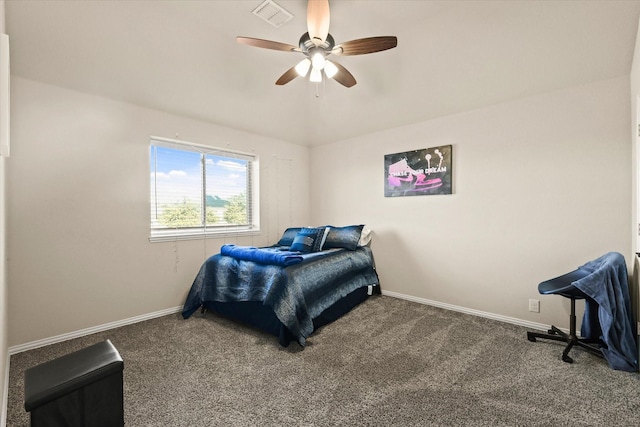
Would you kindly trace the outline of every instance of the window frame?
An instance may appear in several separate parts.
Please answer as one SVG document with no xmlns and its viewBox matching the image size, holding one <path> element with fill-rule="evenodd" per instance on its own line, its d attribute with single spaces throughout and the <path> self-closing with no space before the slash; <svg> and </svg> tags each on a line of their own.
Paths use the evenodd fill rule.
<svg viewBox="0 0 640 427">
<path fill-rule="evenodd" d="M 221 238 L 235 236 L 251 236 L 260 234 L 259 185 L 259 157 L 254 153 L 250 153 L 224 148 L 192 143 L 187 141 L 151 136 L 148 151 L 149 158 L 147 164 L 149 168 L 149 214 L 148 218 L 150 234 L 149 242 L 158 242 L 214 238 Z M 154 146 L 199 153 L 201 156 L 214 155 L 234 159 L 240 159 L 248 161 L 246 190 L 247 194 L 247 207 L 248 225 L 206 225 L 206 161 L 202 166 L 200 171 L 202 175 L 201 186 L 202 198 L 201 202 L 203 225 L 194 227 L 174 228 L 154 228 L 151 215 L 154 204 L 153 195 L 155 194 L 157 169 L 151 166 Z M 156 207 L 158 202 L 156 194 Z"/>
</svg>

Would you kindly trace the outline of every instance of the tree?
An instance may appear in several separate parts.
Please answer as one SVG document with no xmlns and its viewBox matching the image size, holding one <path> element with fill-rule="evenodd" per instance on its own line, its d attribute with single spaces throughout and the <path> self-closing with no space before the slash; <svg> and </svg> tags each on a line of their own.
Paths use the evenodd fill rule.
<svg viewBox="0 0 640 427">
<path fill-rule="evenodd" d="M 207 205 L 206 214 L 206 224 L 208 225 L 216 223 L 218 220 L 215 214 L 215 213 L 214 209 L 208 207 Z"/>
<path fill-rule="evenodd" d="M 216 212 L 224 209 L 228 202 L 216 195 L 212 195 L 206 194 L 206 224 L 209 225 L 218 222 L 218 218 Z"/>
<path fill-rule="evenodd" d="M 229 199 L 223 216 L 226 222 L 230 224 L 247 224 L 247 218 L 246 197 L 244 193 L 238 195 L 234 196 Z"/>
<path fill-rule="evenodd" d="M 192 203 L 185 199 L 182 203 L 166 204 L 162 206 L 162 213 L 159 220 L 161 224 L 169 228 L 190 227 L 201 226 L 201 218 L 200 207 L 197 203 Z"/>
</svg>

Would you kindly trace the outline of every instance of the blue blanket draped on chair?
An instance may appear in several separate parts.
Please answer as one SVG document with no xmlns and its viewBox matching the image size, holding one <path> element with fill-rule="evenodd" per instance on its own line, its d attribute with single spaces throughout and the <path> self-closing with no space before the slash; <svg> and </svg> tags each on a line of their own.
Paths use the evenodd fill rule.
<svg viewBox="0 0 640 427">
<path fill-rule="evenodd" d="M 587 263 L 579 268 L 592 272 L 589 275 L 571 284 L 590 297 L 592 301 L 587 300 L 581 330 L 581 336 L 587 338 L 600 339 L 609 347 L 601 350 L 611 368 L 626 371 L 638 371 L 638 354 L 636 340 L 637 329 L 631 309 L 628 285 L 628 274 L 625 259 L 620 253 L 611 252 Z"/>
</svg>

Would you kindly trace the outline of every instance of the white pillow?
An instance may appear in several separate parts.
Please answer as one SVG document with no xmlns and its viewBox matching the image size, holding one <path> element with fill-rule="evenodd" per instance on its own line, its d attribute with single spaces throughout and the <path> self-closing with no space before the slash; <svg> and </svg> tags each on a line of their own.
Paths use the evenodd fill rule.
<svg viewBox="0 0 640 427">
<path fill-rule="evenodd" d="M 368 246 L 372 239 L 372 230 L 368 227 L 365 225 L 362 230 L 360 238 L 358 244 L 358 246 Z"/>
<path fill-rule="evenodd" d="M 326 239 L 330 229 L 331 228 L 327 226 L 325 228 L 321 238 L 320 249 L 321 250 L 323 250 L 323 247 L 325 243 Z"/>
</svg>

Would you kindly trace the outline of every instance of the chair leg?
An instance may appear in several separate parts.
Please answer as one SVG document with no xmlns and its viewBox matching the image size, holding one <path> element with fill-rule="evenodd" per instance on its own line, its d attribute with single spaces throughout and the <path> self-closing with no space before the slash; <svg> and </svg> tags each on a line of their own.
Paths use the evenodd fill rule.
<svg viewBox="0 0 640 427">
<path fill-rule="evenodd" d="M 562 354 L 562 361 L 569 363 L 573 363 L 573 360 L 568 354 L 571 349 L 578 340 L 576 333 L 576 327 L 575 304 L 575 299 L 571 298 L 570 326 L 569 342 Z"/>
<path fill-rule="evenodd" d="M 599 339 L 593 339 L 577 338 L 576 333 L 575 298 L 571 298 L 570 329 L 569 334 L 567 334 L 558 328 L 552 325 L 547 333 L 527 332 L 527 339 L 532 342 L 536 342 L 536 338 L 546 339 L 555 341 L 566 342 L 567 344 L 562 354 L 562 360 L 567 363 L 573 363 L 573 359 L 569 355 L 570 350 L 575 346 L 578 346 L 586 350 L 590 353 L 599 357 L 604 357 L 601 350 L 604 345 Z"/>
<path fill-rule="evenodd" d="M 548 333 L 558 335 L 565 338 L 565 339 L 569 339 L 570 337 L 570 335 L 566 334 L 566 333 L 555 326 L 551 325 L 551 328 Z"/>
<path fill-rule="evenodd" d="M 573 359 L 568 355 L 569 352 L 573 346 L 575 342 L 574 340 L 570 340 L 565 348 L 565 349 L 562 354 L 562 360 L 567 363 L 573 363 Z"/>
</svg>

